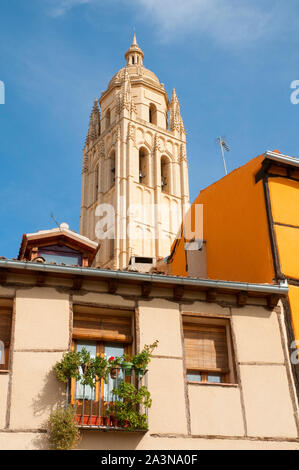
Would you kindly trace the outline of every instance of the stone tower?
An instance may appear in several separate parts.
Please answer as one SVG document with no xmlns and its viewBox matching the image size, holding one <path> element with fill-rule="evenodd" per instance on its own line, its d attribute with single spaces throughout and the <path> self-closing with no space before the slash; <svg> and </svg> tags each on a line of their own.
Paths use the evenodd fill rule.
<svg viewBox="0 0 299 470">
<path fill-rule="evenodd" d="M 178 99 L 174 89 L 170 103 L 164 87 L 155 74 L 143 66 L 144 54 L 138 45 L 134 34 L 132 45 L 125 54 L 126 66 L 114 75 L 99 100 L 95 102 L 91 113 L 88 133 L 83 153 L 82 190 L 81 207 L 81 234 L 102 243 L 95 264 L 104 268 L 124 269 L 132 256 L 156 259 L 169 255 L 171 245 L 177 233 L 184 209 L 189 202 L 188 168 L 186 156 L 186 136 Z"/>
</svg>

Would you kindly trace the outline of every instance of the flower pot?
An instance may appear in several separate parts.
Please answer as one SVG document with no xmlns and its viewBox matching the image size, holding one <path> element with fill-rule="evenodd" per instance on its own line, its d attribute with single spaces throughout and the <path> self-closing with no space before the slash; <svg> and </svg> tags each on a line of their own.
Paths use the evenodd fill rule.
<svg viewBox="0 0 299 470">
<path fill-rule="evenodd" d="M 117 427 L 118 425 L 118 420 L 112 415 L 110 415 L 109 418 L 109 426 L 113 427 Z"/>
<path fill-rule="evenodd" d="M 133 363 L 129 362 L 123 362 L 122 365 L 122 369 L 124 373 L 125 376 L 127 377 L 132 375 Z"/>
<path fill-rule="evenodd" d="M 106 416 L 102 417 L 100 417 L 100 425 L 103 426 L 108 426 L 108 417 Z"/>
<path fill-rule="evenodd" d="M 118 376 L 120 372 L 120 368 L 118 367 L 114 367 L 116 368 L 112 368 L 110 371 L 110 375 L 112 379 L 116 379 Z"/>
<path fill-rule="evenodd" d="M 89 415 L 84 415 L 76 414 L 75 418 L 75 422 L 80 425 L 84 425 L 95 426 L 99 425 L 99 417 L 95 415 L 91 416 Z"/>
<path fill-rule="evenodd" d="M 94 426 L 98 426 L 100 424 L 99 417 L 100 416 L 93 416 L 95 415 L 91 416 L 91 425 Z"/>
<path fill-rule="evenodd" d="M 147 371 L 146 366 L 138 368 L 134 367 L 136 368 L 134 368 L 136 376 L 139 377 L 140 377 L 144 376 Z"/>
</svg>

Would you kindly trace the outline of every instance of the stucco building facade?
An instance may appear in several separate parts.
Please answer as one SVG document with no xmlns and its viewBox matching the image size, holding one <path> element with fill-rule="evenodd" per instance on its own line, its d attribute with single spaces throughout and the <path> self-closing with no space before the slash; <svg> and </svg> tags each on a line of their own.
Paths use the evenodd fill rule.
<svg viewBox="0 0 299 470">
<path fill-rule="evenodd" d="M 297 404 L 288 353 L 283 311 L 281 300 L 287 293 L 287 288 L 282 285 L 253 285 L 159 275 L 45 264 L 30 261 L 9 261 L 1 260 L 0 315 L 9 319 L 10 330 L 8 370 L 0 370 L 0 449 L 47 449 L 48 445 L 45 423 L 51 411 L 64 404 L 66 388 L 58 383 L 52 368 L 66 350 L 70 349 L 74 338 L 76 314 L 82 311 L 90 315 L 121 316 L 127 318 L 131 326 L 131 347 L 136 351 L 158 339 L 159 343 L 148 369 L 146 381 L 154 402 L 148 413 L 149 430 L 145 433 L 86 426 L 82 431 L 81 449 L 278 449 L 299 449 Z M 194 331 L 204 329 L 215 349 L 218 368 L 209 366 L 209 378 L 204 381 L 199 381 L 199 374 L 204 374 L 204 364 L 199 365 L 202 370 L 196 370 L 189 348 Z M 217 339 L 213 339 L 214 330 L 219 335 L 220 328 L 225 342 L 218 351 Z M 227 363 L 221 371 L 224 349 Z M 99 339 L 104 337 L 99 329 Z"/>
</svg>

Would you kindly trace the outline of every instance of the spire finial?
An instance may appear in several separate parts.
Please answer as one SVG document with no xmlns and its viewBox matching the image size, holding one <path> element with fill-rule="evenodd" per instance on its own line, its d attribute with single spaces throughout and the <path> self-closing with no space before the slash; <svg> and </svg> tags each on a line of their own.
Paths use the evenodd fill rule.
<svg viewBox="0 0 299 470">
<path fill-rule="evenodd" d="M 177 98 L 176 92 L 175 88 L 173 88 L 172 93 L 172 98 Z"/>
<path fill-rule="evenodd" d="M 131 45 L 127 52 L 125 53 L 125 57 L 127 61 L 127 66 L 132 65 L 143 65 L 143 60 L 144 56 L 143 52 L 138 45 L 137 42 L 135 31 L 134 30 L 133 36 L 133 40 Z"/>
</svg>

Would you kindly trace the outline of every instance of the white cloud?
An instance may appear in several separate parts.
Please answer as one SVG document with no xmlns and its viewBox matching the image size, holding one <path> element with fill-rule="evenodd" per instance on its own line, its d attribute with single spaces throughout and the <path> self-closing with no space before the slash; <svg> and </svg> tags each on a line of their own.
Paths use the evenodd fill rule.
<svg viewBox="0 0 299 470">
<path fill-rule="evenodd" d="M 64 15 L 66 13 L 74 7 L 79 5 L 88 4 L 89 4 L 95 1 L 93 0 L 54 0 L 54 2 L 52 1 L 53 4 L 49 11 L 50 16 L 57 17 Z"/>
<path fill-rule="evenodd" d="M 161 40 L 167 42 L 190 33 L 197 34 L 203 34 L 223 44 L 236 44 L 255 41 L 265 36 L 283 21 L 279 0 L 265 0 L 260 1 L 246 0 L 108 0 L 112 2 L 125 3 L 134 8 L 139 19 L 150 19 L 156 26 L 156 32 Z M 56 17 L 63 15 L 76 6 L 84 4 L 99 6 L 99 10 L 105 0 L 51 0 L 52 4 L 51 15 Z"/>
<path fill-rule="evenodd" d="M 268 28 L 274 17 L 275 4 L 272 3 L 272 8 L 267 10 L 260 7 L 260 3 L 244 0 L 138 0 L 145 10 L 152 18 L 159 28 L 160 36 L 163 40 L 170 40 L 181 34 L 185 34 L 189 32 L 198 32 L 210 36 L 223 43 L 232 43 L 238 41 L 244 42 L 258 39 L 268 32 Z"/>
</svg>

